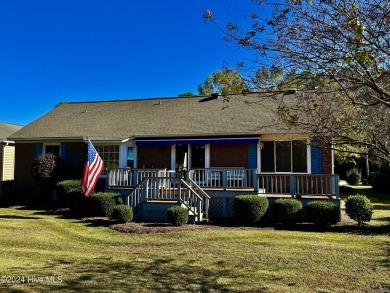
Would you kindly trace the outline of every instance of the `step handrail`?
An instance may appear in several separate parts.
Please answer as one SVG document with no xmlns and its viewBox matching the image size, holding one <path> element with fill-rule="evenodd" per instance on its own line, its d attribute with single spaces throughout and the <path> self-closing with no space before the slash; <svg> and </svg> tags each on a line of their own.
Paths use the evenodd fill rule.
<svg viewBox="0 0 390 293">
<path fill-rule="evenodd" d="M 126 204 L 135 208 L 141 205 L 144 201 L 148 201 L 148 199 L 164 199 L 164 191 L 168 191 L 171 195 L 173 190 L 177 194 L 176 198 L 178 202 L 182 204 L 195 215 L 195 221 L 200 222 L 202 218 L 202 214 L 208 219 L 208 213 L 210 196 L 190 178 L 188 182 L 180 178 L 164 177 L 145 177 L 127 196 Z M 159 183 L 164 182 L 164 180 L 166 185 L 159 185 Z"/>
<path fill-rule="evenodd" d="M 130 205 L 133 209 L 137 207 L 143 202 L 144 196 L 142 186 L 143 188 L 146 181 L 147 181 L 147 177 L 145 177 L 142 181 L 138 183 L 134 189 L 127 195 L 127 205 Z M 141 194 L 137 193 L 140 189 L 141 190 Z"/>
</svg>

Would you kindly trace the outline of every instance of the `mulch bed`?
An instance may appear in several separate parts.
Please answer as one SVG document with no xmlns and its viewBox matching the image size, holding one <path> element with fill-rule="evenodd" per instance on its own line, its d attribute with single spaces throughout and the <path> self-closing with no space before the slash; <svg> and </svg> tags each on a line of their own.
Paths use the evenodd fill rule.
<svg viewBox="0 0 390 293">
<path fill-rule="evenodd" d="M 299 223 L 294 225 L 286 226 L 278 224 L 266 223 L 259 226 L 240 226 L 235 223 L 233 219 L 221 219 L 207 222 L 203 222 L 200 224 L 188 224 L 181 226 L 174 226 L 168 223 L 132 222 L 124 224 L 118 224 L 113 220 L 108 217 L 84 217 L 79 220 L 88 223 L 92 226 L 104 226 L 123 233 L 143 234 L 164 233 L 172 233 L 185 231 L 214 230 L 266 230 L 283 230 L 302 231 L 325 232 L 339 232 L 359 234 L 373 234 L 369 226 L 358 227 L 356 222 L 348 217 L 345 213 L 345 211 L 341 211 L 341 221 L 334 225 L 326 227 L 319 227 L 311 223 Z M 68 209 L 52 209 L 42 213 L 49 214 L 59 214 L 66 218 L 79 218 L 74 214 Z M 31 209 L 31 207 L 21 206 L 13 206 L 9 208 L 22 209 Z"/>
<path fill-rule="evenodd" d="M 239 226 L 232 220 L 221 220 L 206 222 L 199 224 L 188 224 L 181 226 L 176 226 L 166 223 L 156 223 L 134 222 L 123 224 L 114 224 L 108 225 L 110 229 L 125 233 L 143 234 L 162 233 L 169 233 L 187 231 L 212 230 L 257 230 L 263 230 L 267 229 L 282 230 L 309 231 L 317 231 L 324 232 L 328 231 L 341 232 L 351 232 L 355 233 L 358 228 L 356 222 L 352 220 L 342 211 L 342 218 L 340 222 L 334 225 L 327 227 L 317 227 L 316 225 L 309 223 L 301 223 L 287 227 L 282 225 L 278 225 L 248 226 Z M 84 218 L 86 220 L 90 220 L 92 219 Z"/>
</svg>

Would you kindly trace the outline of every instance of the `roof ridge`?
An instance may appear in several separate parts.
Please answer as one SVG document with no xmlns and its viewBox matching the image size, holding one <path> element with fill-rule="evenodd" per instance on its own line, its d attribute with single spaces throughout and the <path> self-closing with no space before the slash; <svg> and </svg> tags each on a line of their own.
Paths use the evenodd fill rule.
<svg viewBox="0 0 390 293">
<path fill-rule="evenodd" d="M 202 98 L 211 97 L 214 95 L 210 94 L 212 95 L 205 95 L 183 96 L 161 97 L 139 98 L 115 99 L 109 100 L 105 100 L 85 101 L 81 101 L 61 102 L 61 104 L 77 104 L 98 103 L 123 102 L 141 101 L 158 100 L 168 100 L 181 99 Z M 241 93 L 219 94 L 221 93 L 217 94 L 222 97 L 231 96 L 243 96 L 257 94 L 271 94 L 269 93 L 277 94 L 287 92 L 289 92 L 289 90 L 285 91 L 273 91 L 255 92 Z"/>
<path fill-rule="evenodd" d="M 12 123 L 6 122 L 4 122 L 0 121 L 0 124 L 4 124 L 8 125 L 17 126 L 23 127 L 23 125 L 19 124 Z"/>
</svg>

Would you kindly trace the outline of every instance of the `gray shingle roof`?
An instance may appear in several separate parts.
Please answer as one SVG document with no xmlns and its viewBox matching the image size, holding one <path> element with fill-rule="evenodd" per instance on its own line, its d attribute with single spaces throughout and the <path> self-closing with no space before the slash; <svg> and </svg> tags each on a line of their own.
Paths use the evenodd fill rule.
<svg viewBox="0 0 390 293">
<path fill-rule="evenodd" d="M 123 100 L 96 102 L 86 102 L 64 103 L 12 135 L 12 139 L 16 140 L 23 139 L 76 138 L 87 137 L 93 140 L 122 140 L 132 136 L 183 136 L 222 135 L 274 133 L 287 132 L 286 127 L 281 126 L 275 114 L 279 99 L 284 95 L 281 93 L 255 94 L 219 96 L 218 98 L 206 97 L 187 97 L 152 99 L 134 100 Z"/>
<path fill-rule="evenodd" d="M 1 142 L 8 139 L 7 138 L 17 131 L 22 128 L 22 126 L 8 123 L 0 122 L 0 142 Z"/>
</svg>

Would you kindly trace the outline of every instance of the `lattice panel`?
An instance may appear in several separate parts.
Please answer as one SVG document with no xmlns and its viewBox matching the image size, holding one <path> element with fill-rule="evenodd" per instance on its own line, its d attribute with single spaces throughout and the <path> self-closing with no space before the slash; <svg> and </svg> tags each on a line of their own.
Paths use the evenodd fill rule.
<svg viewBox="0 0 390 293">
<path fill-rule="evenodd" d="M 209 217 L 212 218 L 219 218 L 224 216 L 223 213 L 223 199 L 221 198 L 212 198 L 210 199 L 209 212 Z"/>
<path fill-rule="evenodd" d="M 227 217 L 233 217 L 234 215 L 234 211 L 233 207 L 234 203 L 234 199 L 229 199 L 231 198 L 227 199 Z"/>
<path fill-rule="evenodd" d="M 169 222 L 167 215 L 167 211 L 155 210 L 144 210 L 144 214 L 143 221 L 148 222 L 166 223 Z"/>
</svg>

